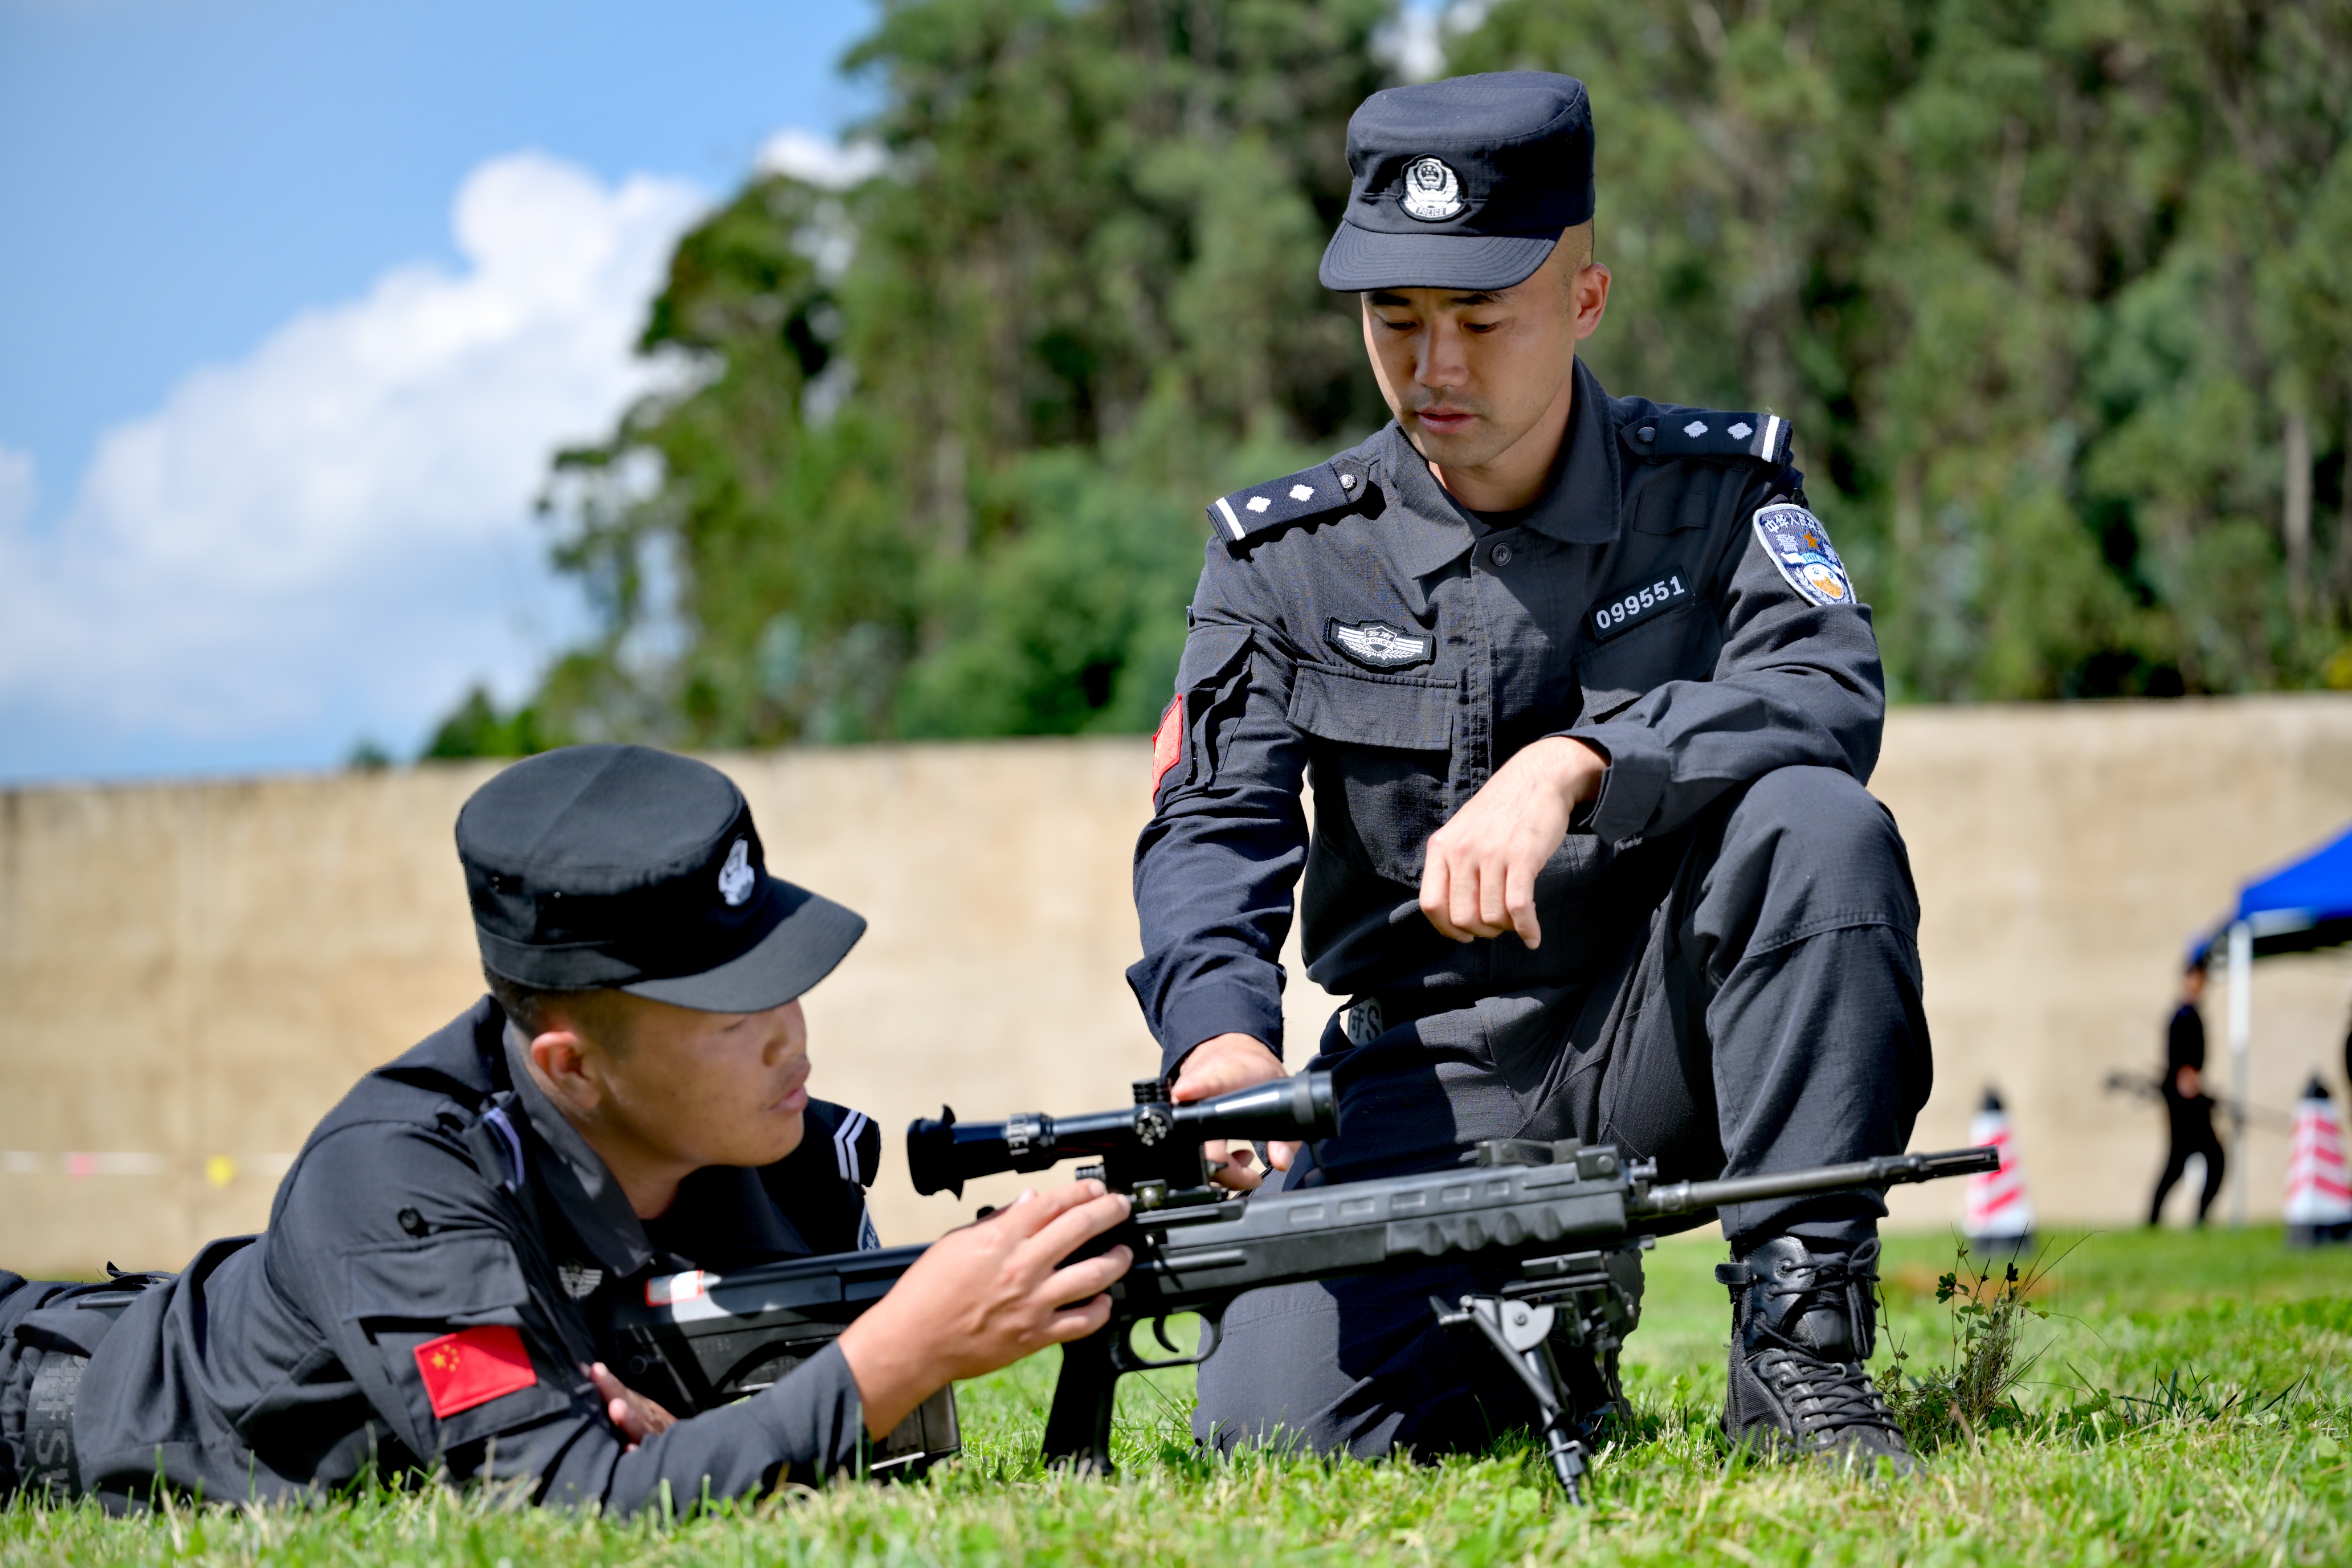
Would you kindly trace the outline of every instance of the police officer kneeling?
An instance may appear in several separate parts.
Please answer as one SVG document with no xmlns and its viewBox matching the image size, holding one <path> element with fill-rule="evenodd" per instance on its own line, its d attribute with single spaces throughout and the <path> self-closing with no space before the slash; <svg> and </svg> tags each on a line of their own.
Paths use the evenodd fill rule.
<svg viewBox="0 0 2352 1568">
<path fill-rule="evenodd" d="M 638 746 L 585 746 L 522 761 L 482 786 L 461 811 L 457 831 L 490 994 L 405 1055 L 371 1074 L 315 1129 L 278 1192 L 267 1233 L 213 1243 L 182 1273 L 73 1287 L 0 1274 L 0 1489 L 132 1503 L 163 1488 L 227 1501 L 313 1494 L 363 1476 L 438 1470 L 452 1480 L 510 1480 L 538 1502 L 684 1506 L 856 1469 L 861 1452 L 940 1388 L 1101 1327 L 1126 1249 L 1060 1268 L 1073 1249 L 1124 1217 L 1127 1201 L 1086 1182 L 1034 1196 L 940 1241 L 833 1344 L 747 1400 L 679 1421 L 614 1379 L 597 1333 L 604 1299 L 644 1290 L 649 1276 L 877 1246 L 864 1205 L 880 1140 L 860 1115 L 813 1099 L 801 995 L 830 972 L 864 931 L 860 916 L 769 874 L 747 805 L 730 781 L 705 764 Z"/>
<path fill-rule="evenodd" d="M 1901 1152 L 1932 1078 L 1916 942 L 1917 902 L 1895 824 L 1864 787 L 1879 749 L 1885 689 L 1870 618 L 1803 493 L 1782 418 L 1610 396 L 1575 352 L 1601 321 L 1612 275 L 1593 259 L 1592 124 L 1583 85 L 1565 76 L 1509 72 L 1388 90 L 1366 101 L 1348 130 L 1352 190 L 1321 279 L 1359 296 L 1366 348 L 1395 422 L 1325 464 L 1219 500 L 1174 698 L 1155 743 L 1155 816 L 1139 843 L 1134 881 L 1146 954 L 1129 976 L 1185 1100 L 1281 1074 L 1280 953 L 1297 883 L 1307 973 L 1349 1003 L 1325 1028 L 1318 1058 L 1339 1085 L 1340 1132 L 1307 1159 L 1276 1149 L 1287 1187 L 1437 1166 L 1476 1138 L 1604 1140 L 1659 1164 L 1666 1179 L 1758 1173 Z M 1219 1445 L 1278 1439 L 1360 1454 L 1477 1446 L 1529 1410 L 1484 1345 L 1434 1328 L 1429 1302 L 1493 1284 L 1460 1268 L 1262 1291 L 1242 1298 L 1201 1378 L 1196 1431 Z M 1725 1209 L 1734 1317 L 1726 1428 L 1739 1441 L 1909 1467 L 1899 1433 L 1867 1375 L 1880 1197 L 1864 1192 Z"/>
</svg>

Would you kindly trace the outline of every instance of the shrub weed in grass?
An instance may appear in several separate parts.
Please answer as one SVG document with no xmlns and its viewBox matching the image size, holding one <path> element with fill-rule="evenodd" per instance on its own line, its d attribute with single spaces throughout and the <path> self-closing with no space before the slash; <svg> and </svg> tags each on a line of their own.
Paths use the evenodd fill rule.
<svg viewBox="0 0 2352 1568">
<path fill-rule="evenodd" d="M 0 1564 L 560 1565 L 1236 1563 L 2347 1563 L 2352 1551 L 2352 1250 L 2291 1254 L 2274 1229 L 2241 1234 L 2112 1234 L 2084 1237 L 2031 1299 L 2050 1315 L 2025 1324 L 2021 1352 L 2040 1357 L 2014 1393 L 2015 1422 L 1946 1440 L 1918 1479 L 1887 1486 L 1802 1465 L 1756 1464 L 1728 1456 L 1717 1434 L 1728 1317 L 1713 1242 L 1672 1240 L 1654 1253 L 1644 1326 L 1628 1348 L 1633 1415 L 1598 1456 L 1591 1510 L 1564 1507 L 1535 1447 L 1519 1440 L 1432 1468 L 1254 1457 L 1225 1464 L 1202 1458 L 1189 1442 L 1190 1380 L 1167 1373 L 1124 1386 L 1117 1438 L 1126 1474 L 1113 1484 L 1045 1473 L 1034 1459 L 1054 1372 L 1049 1355 L 964 1388 L 967 1458 L 922 1484 L 840 1488 L 679 1521 L 613 1521 L 432 1490 L 299 1510 L 176 1509 L 142 1520 L 107 1521 L 89 1507 L 0 1512 Z M 1890 1239 L 1888 1306 L 1921 1368 L 1949 1346 L 1950 1316 L 1934 1299 L 1935 1279 L 1953 1263 L 1948 1237 Z"/>
</svg>

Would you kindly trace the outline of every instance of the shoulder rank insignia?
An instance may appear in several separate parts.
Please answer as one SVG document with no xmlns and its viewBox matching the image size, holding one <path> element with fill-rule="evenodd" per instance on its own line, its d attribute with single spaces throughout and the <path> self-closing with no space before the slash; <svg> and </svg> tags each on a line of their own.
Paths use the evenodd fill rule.
<svg viewBox="0 0 2352 1568">
<path fill-rule="evenodd" d="M 1851 580 L 1826 531 L 1806 507 L 1780 500 L 1758 509 L 1752 523 L 1759 543 L 1784 577 L 1806 599 L 1818 605 L 1853 605 L 1856 597 Z"/>
<path fill-rule="evenodd" d="M 1330 460 L 1288 477 L 1240 490 L 1216 500 L 1206 510 L 1211 521 L 1230 543 L 1238 543 L 1282 525 L 1347 508 L 1365 493 L 1366 479 L 1362 465 L 1352 458 Z"/>
<path fill-rule="evenodd" d="M 1789 421 L 1774 415 L 1655 406 L 1642 417 L 1629 420 L 1620 433 L 1624 445 L 1638 455 L 1665 458 L 1700 457 L 1724 458 L 1746 458 L 1775 466 L 1788 461 L 1793 427 Z"/>
</svg>

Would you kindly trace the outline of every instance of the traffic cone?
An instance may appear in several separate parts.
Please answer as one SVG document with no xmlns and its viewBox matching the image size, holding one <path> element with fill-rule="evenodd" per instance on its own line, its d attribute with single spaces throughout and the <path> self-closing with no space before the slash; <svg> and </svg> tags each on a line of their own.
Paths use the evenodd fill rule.
<svg viewBox="0 0 2352 1568">
<path fill-rule="evenodd" d="M 1980 1108 L 1970 1122 L 1969 1143 L 1994 1146 L 2000 1152 L 1998 1170 L 1971 1175 L 1967 1183 L 1963 1232 L 1969 1240 L 1989 1251 L 2018 1252 L 2030 1244 L 2032 1229 L 2032 1213 L 2009 1119 L 1998 1094 L 1989 1086 Z"/>
<path fill-rule="evenodd" d="M 2352 1235 L 2352 1185 L 2347 1177 L 2341 1122 L 2326 1088 L 2315 1074 L 2295 1109 L 2292 1131 L 2284 1215 L 2290 1244 L 2309 1245 L 2322 1241 L 2341 1241 Z"/>
</svg>

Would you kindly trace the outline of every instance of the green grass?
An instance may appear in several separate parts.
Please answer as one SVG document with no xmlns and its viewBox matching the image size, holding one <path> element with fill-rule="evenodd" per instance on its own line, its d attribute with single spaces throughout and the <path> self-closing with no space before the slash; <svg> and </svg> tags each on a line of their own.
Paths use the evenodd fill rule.
<svg viewBox="0 0 2352 1568">
<path fill-rule="evenodd" d="M 1112 1483 L 1041 1472 L 1034 1457 L 1053 1372 L 1049 1355 L 961 1390 L 967 1457 L 926 1483 L 891 1488 L 841 1487 L 677 1523 L 609 1524 L 587 1516 L 502 1509 L 493 1500 L 433 1493 L 288 1511 L 183 1510 L 142 1521 L 108 1521 L 89 1509 L 0 1512 L 0 1563 L 2352 1563 L 2352 1249 L 2292 1254 L 2272 1229 L 2239 1235 L 2104 1235 L 2082 1241 L 2032 1300 L 2051 1316 L 2028 1322 L 2026 1351 L 2040 1351 L 2013 1415 L 1938 1447 L 1921 1479 L 1890 1485 L 1729 1458 L 1717 1433 L 1727 1309 L 1709 1273 L 1718 1247 L 1683 1238 L 1653 1253 L 1645 1324 L 1628 1349 L 1633 1417 L 1597 1458 L 1591 1509 L 1564 1507 L 1537 1454 L 1523 1443 L 1434 1466 L 1198 1458 L 1187 1436 L 1188 1378 L 1164 1373 L 1125 1387 L 1117 1437 L 1125 1475 Z M 1950 1311 L 1935 1301 L 1935 1280 L 1953 1261 L 1948 1239 L 1892 1238 L 1885 1261 L 1893 1323 L 1918 1367 L 1949 1360 Z"/>
</svg>

